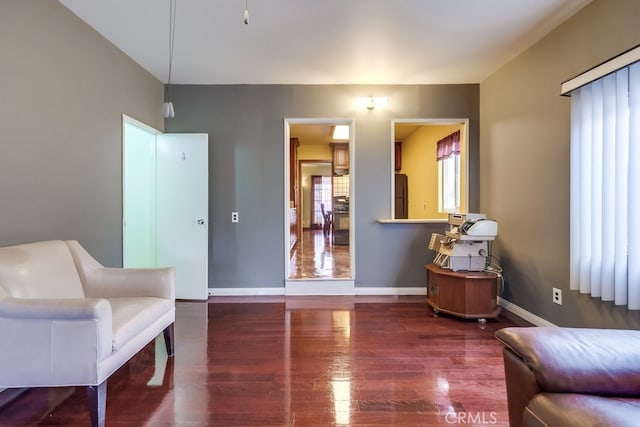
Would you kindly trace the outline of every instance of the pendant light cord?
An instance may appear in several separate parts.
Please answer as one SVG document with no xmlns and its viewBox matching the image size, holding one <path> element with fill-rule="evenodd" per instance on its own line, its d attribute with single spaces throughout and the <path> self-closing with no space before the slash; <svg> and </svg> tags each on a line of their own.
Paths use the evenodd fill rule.
<svg viewBox="0 0 640 427">
<path fill-rule="evenodd" d="M 168 86 L 168 100 L 170 103 L 172 99 L 171 86 L 172 66 L 173 58 L 175 31 L 176 0 L 170 0 L 169 5 L 170 6 L 169 13 L 169 59 Z"/>
</svg>

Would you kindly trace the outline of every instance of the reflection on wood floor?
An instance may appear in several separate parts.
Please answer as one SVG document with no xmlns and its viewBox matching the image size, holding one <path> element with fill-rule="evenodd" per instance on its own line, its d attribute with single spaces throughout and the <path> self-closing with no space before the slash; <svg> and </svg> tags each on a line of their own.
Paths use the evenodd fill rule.
<svg viewBox="0 0 640 427">
<path fill-rule="evenodd" d="M 351 278 L 350 265 L 350 256 L 349 245 L 334 245 L 330 234 L 324 234 L 322 230 L 304 230 L 302 234 L 302 239 L 297 242 L 291 251 L 290 266 L 290 279 L 299 279 L 322 278 L 326 279 L 335 278 Z"/>
<path fill-rule="evenodd" d="M 514 324 L 502 319 L 490 320 L 484 325 L 447 316 L 434 317 L 421 296 L 297 297 L 218 297 L 209 302 L 176 302 L 175 358 L 167 358 L 162 337 L 147 346 L 109 378 L 107 387 L 106 426 L 111 427 L 321 427 L 328 426 L 351 427 L 434 427 L 509 426 L 502 346 L 493 336 L 496 329 Z M 31 388 L 0 409 L 0 426 L 29 427 L 44 426 L 87 427 L 89 419 L 85 387 Z"/>
</svg>

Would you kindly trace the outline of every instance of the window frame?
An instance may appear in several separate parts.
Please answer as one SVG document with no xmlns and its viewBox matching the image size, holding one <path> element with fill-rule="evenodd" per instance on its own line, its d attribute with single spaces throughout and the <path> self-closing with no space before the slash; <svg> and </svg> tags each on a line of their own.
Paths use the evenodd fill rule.
<svg viewBox="0 0 640 427">
<path fill-rule="evenodd" d="M 460 204 L 461 158 L 461 154 L 453 154 L 445 159 L 438 160 L 438 209 L 440 213 L 455 213 L 460 211 Z M 451 180 L 449 177 L 452 171 L 455 179 Z M 451 200 L 453 200 L 453 206 L 450 205 Z"/>
<path fill-rule="evenodd" d="M 460 126 L 461 132 L 461 151 L 460 162 L 458 170 L 460 174 L 458 194 L 459 205 L 458 209 L 467 210 L 469 206 L 469 138 L 470 128 L 469 124 L 470 120 L 466 118 L 397 118 L 391 120 L 390 131 L 391 135 L 389 147 L 390 159 L 390 219 L 379 219 L 379 222 L 390 223 L 440 223 L 447 222 L 446 212 L 442 212 L 438 207 L 439 213 L 444 214 L 439 217 L 434 217 L 399 219 L 395 219 L 395 185 L 394 180 L 396 172 L 395 168 L 396 136 L 396 125 L 434 126 L 443 125 L 449 126 L 456 125 Z M 435 196 L 433 203 L 439 203 L 440 182 L 436 183 Z M 434 168 L 438 168 L 438 161 L 434 156 L 432 164 Z"/>
</svg>

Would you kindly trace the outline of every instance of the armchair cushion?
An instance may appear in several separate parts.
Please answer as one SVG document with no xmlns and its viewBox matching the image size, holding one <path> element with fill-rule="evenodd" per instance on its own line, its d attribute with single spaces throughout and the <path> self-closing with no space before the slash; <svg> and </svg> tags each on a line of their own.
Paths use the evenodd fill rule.
<svg viewBox="0 0 640 427">
<path fill-rule="evenodd" d="M 524 424 L 528 426 L 579 426 L 583 427 L 594 426 L 636 427 L 638 423 L 637 419 L 640 409 L 640 399 L 619 399 L 582 394 L 568 393 L 540 393 L 531 400 L 525 409 L 523 416 Z"/>
<path fill-rule="evenodd" d="M 165 313 L 171 310 L 171 304 L 169 300 L 152 297 L 146 297 L 126 298 L 112 298 L 108 300 L 110 304 L 113 315 L 113 324 L 112 351 L 119 351 L 123 345 L 138 335 L 156 319 L 160 318 Z"/>
</svg>

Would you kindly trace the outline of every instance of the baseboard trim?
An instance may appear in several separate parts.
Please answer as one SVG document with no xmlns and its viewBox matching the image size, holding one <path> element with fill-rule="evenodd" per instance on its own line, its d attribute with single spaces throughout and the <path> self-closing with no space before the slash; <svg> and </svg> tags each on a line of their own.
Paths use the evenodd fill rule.
<svg viewBox="0 0 640 427">
<path fill-rule="evenodd" d="M 536 326 L 556 326 L 556 325 L 526 310 L 511 302 L 500 297 L 498 297 L 498 304 L 506 310 Z"/>
<path fill-rule="evenodd" d="M 286 281 L 284 291 L 286 296 L 322 296 L 355 295 L 355 286 L 353 280 L 294 280 L 290 281 Z"/>
<path fill-rule="evenodd" d="M 272 288 L 268 288 L 208 288 L 208 295 L 211 296 L 280 296 L 284 295 L 284 288 L 280 287 Z"/>
<path fill-rule="evenodd" d="M 356 295 L 378 295 L 382 296 L 386 295 L 393 296 L 411 296 L 415 295 L 422 296 L 426 296 L 427 287 L 356 287 L 355 289 Z"/>
</svg>

